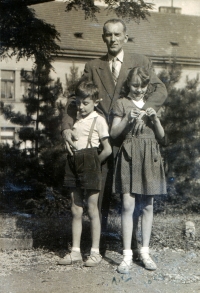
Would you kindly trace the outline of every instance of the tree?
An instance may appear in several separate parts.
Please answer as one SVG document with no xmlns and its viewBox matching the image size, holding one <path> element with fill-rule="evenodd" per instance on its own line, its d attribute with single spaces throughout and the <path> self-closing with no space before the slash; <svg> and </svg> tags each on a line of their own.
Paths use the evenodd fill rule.
<svg viewBox="0 0 200 293">
<path fill-rule="evenodd" d="M 36 64 L 40 64 L 51 67 L 52 56 L 56 54 L 60 49 L 58 44 L 60 36 L 53 25 L 48 24 L 42 20 L 36 17 L 33 6 L 27 6 L 33 4 L 50 1 L 52 0 L 0 0 L 0 4 L 1 8 L 0 13 L 0 33 L 1 37 L 0 42 L 0 54 L 1 58 L 4 58 L 16 56 L 18 61 L 21 58 L 26 58 L 35 57 Z M 140 19 L 145 20 L 150 15 L 149 10 L 153 10 L 154 3 L 148 3 L 142 0 L 134 1 L 136 0 L 105 0 L 103 1 L 107 6 L 107 11 L 114 11 L 118 17 L 126 18 L 128 20 L 134 20 L 139 23 Z M 70 11 L 73 9 L 82 9 L 85 13 L 85 18 L 96 18 L 96 14 L 101 10 L 94 4 L 94 0 L 69 0 L 66 7 L 66 11 Z"/>
<path fill-rule="evenodd" d="M 119 17 L 125 18 L 128 20 L 133 20 L 139 23 L 140 19 L 146 19 L 150 15 L 149 10 L 153 10 L 154 4 L 152 3 L 148 3 L 142 0 L 134 1 L 136 0 L 105 0 L 101 2 L 104 2 L 107 6 L 108 13 L 110 11 L 114 11 L 118 18 Z M 69 0 L 66 9 L 66 11 L 70 11 L 74 8 L 75 10 L 80 9 L 84 10 L 85 14 L 85 18 L 95 18 L 96 20 L 96 13 L 99 13 L 100 11 L 99 7 L 94 4 L 94 0 L 86 0 L 88 1 L 80 0 Z"/>
<path fill-rule="evenodd" d="M 81 77 L 78 72 L 78 68 L 73 62 L 73 64 L 70 68 L 70 73 L 68 76 L 66 73 L 66 86 L 65 93 L 64 93 L 66 97 L 68 97 L 74 94 L 76 85 L 80 78 Z"/>
<path fill-rule="evenodd" d="M 186 79 L 186 84 L 185 88 L 179 89 L 175 88 L 175 84 L 179 80 L 181 72 L 181 68 L 177 66 L 174 61 L 168 68 L 160 73 L 160 78 L 166 85 L 168 89 L 168 98 L 165 104 L 165 110 L 162 118 L 162 122 L 168 139 L 168 145 L 164 148 L 164 153 L 168 166 L 168 187 L 170 199 L 172 203 L 178 206 L 178 210 L 182 204 L 182 210 L 188 210 L 199 211 L 200 206 L 198 196 L 200 185 L 200 134 L 200 91 L 198 90 L 199 78 L 198 76 L 192 80 Z"/>
<path fill-rule="evenodd" d="M 42 20 L 37 18 L 33 9 L 27 6 L 30 0 L 29 1 L 19 0 L 0 0 L 1 9 L 0 10 L 0 36 L 1 34 L 0 43 L 1 46 L 0 53 L 1 58 L 10 58 L 16 56 L 17 60 L 24 58 L 29 58 L 34 57 L 36 66 L 45 67 L 50 69 L 53 58 L 53 54 L 55 54 L 59 51 L 60 47 L 56 42 L 60 41 L 59 40 L 59 34 L 53 25 L 48 24 Z"/>
<path fill-rule="evenodd" d="M 25 105 L 26 110 L 26 114 L 15 113 L 10 105 L 2 105 L 2 112 L 6 119 L 10 119 L 11 122 L 22 126 L 19 131 L 19 141 L 15 143 L 13 148 L 4 148 L 1 161 L 5 162 L 4 167 L 4 172 L 6 169 L 6 179 L 4 176 L 4 185 L 9 182 L 9 185 L 18 186 L 23 201 L 28 202 L 30 207 L 35 209 L 39 212 L 46 213 L 55 213 L 59 211 L 56 208 L 64 209 L 63 200 L 59 190 L 62 184 L 62 180 L 64 175 L 65 153 L 60 132 L 60 124 L 63 107 L 58 99 L 62 91 L 62 86 L 59 80 L 53 81 L 49 76 L 49 71 L 44 67 L 41 71 L 34 70 L 30 73 L 22 70 L 21 75 L 29 84 L 28 92 L 22 99 Z M 26 141 L 32 141 L 34 147 L 27 150 L 25 149 L 21 151 L 15 147 Z"/>
</svg>

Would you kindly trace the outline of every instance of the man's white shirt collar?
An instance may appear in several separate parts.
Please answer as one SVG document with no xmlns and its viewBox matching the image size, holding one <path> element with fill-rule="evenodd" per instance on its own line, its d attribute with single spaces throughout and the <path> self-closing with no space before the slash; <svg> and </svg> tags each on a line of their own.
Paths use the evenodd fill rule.
<svg viewBox="0 0 200 293">
<path fill-rule="evenodd" d="M 118 55 L 114 57 L 118 57 L 117 58 L 121 63 L 123 63 L 124 56 L 124 52 L 122 49 L 118 54 Z M 113 60 L 114 56 L 113 56 L 108 53 L 108 58 L 109 62 Z"/>
</svg>

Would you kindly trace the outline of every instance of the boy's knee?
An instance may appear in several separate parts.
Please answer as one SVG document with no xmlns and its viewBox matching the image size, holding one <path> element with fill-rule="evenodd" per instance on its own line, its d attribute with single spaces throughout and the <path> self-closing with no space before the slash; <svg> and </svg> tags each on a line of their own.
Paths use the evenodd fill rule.
<svg viewBox="0 0 200 293">
<path fill-rule="evenodd" d="M 74 204 L 71 208 L 71 210 L 73 217 L 82 217 L 83 213 L 83 208 L 78 206 L 74 206 Z"/>
</svg>

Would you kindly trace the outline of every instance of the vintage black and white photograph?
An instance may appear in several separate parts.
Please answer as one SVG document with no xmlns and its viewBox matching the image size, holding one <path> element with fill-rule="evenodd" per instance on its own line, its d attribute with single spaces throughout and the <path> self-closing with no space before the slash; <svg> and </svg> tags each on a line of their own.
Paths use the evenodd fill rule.
<svg viewBox="0 0 200 293">
<path fill-rule="evenodd" d="M 84 293 L 89 292 L 102 293 L 106 292 L 147 293 L 200 293 L 200 92 L 200 4 L 196 0 L 0 0 L 0 205 L 0 293 Z"/>
</svg>

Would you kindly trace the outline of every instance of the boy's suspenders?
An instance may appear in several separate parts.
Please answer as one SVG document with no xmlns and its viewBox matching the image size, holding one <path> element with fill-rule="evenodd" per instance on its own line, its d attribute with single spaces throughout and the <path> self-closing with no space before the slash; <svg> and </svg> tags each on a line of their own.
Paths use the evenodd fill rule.
<svg viewBox="0 0 200 293">
<path fill-rule="evenodd" d="M 89 131 L 88 141 L 86 147 L 87 149 L 90 144 L 91 149 L 92 147 L 91 141 L 92 135 L 96 121 L 98 117 L 95 117 L 93 120 L 92 125 L 91 123 L 90 133 Z"/>
</svg>

